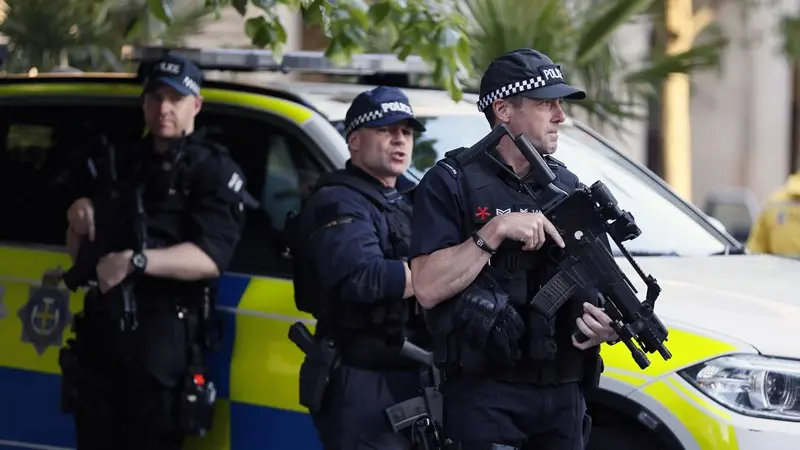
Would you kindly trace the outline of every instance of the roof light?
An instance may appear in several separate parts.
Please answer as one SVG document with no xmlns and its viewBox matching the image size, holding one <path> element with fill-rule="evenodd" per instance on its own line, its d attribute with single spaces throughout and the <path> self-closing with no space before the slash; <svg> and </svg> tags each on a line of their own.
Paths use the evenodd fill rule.
<svg viewBox="0 0 800 450">
<path fill-rule="evenodd" d="M 261 70 L 280 70 L 280 66 L 274 59 L 271 51 L 265 50 L 243 49 L 212 49 L 190 48 L 175 48 L 148 46 L 141 46 L 123 45 L 121 54 L 123 60 L 142 62 L 153 62 L 169 54 L 180 55 L 190 60 L 203 69 L 212 70 L 254 71 Z"/>
<path fill-rule="evenodd" d="M 335 64 L 320 51 L 298 51 L 285 53 L 280 64 L 276 62 L 270 50 L 250 49 L 229 49 L 221 48 L 211 49 L 187 48 L 148 47 L 125 45 L 122 49 L 122 59 L 127 61 L 152 62 L 170 53 L 181 55 L 197 64 L 201 69 L 210 70 L 253 71 L 263 70 L 293 72 L 308 72 L 326 74 L 364 75 L 383 73 L 414 74 L 430 74 L 433 70 L 420 56 L 410 55 L 403 61 L 393 54 L 355 54 L 347 64 L 340 66 Z"/>
<path fill-rule="evenodd" d="M 54 66 L 50 71 L 50 73 L 83 73 L 83 71 L 77 68 L 70 66 Z"/>
<path fill-rule="evenodd" d="M 353 55 L 351 59 L 347 64 L 340 66 L 335 64 L 329 59 L 324 56 L 324 52 L 318 51 L 298 51 L 285 53 L 282 65 L 284 69 L 290 71 L 341 74 L 361 75 L 381 73 L 424 74 L 432 73 L 432 69 L 420 56 L 410 55 L 403 61 L 393 54 L 381 54 L 373 53 Z"/>
</svg>

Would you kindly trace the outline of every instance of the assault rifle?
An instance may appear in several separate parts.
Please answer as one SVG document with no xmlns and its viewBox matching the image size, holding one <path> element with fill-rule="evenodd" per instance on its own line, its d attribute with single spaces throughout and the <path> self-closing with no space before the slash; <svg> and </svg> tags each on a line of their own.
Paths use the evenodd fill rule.
<svg viewBox="0 0 800 450">
<path fill-rule="evenodd" d="M 622 244 L 639 236 L 641 232 L 631 213 L 619 208 L 616 198 L 600 180 L 588 187 L 583 185 L 568 194 L 553 184 L 555 175 L 529 140 L 522 135 L 514 136 L 502 123 L 473 146 L 454 156 L 462 166 L 480 155 L 486 155 L 519 180 L 520 184 L 562 236 L 565 244 L 559 264 L 559 271 L 533 298 L 530 305 L 549 319 L 579 289 L 597 289 L 606 312 L 612 320 L 612 325 L 620 339 L 630 351 L 635 362 L 643 369 L 651 364 L 645 353 L 658 352 L 665 361 L 673 357 L 664 344 L 668 336 L 668 330 L 654 313 L 654 304 L 662 289 L 652 275 L 645 274 Z M 496 147 L 507 134 L 530 164 L 530 172 L 521 179 L 487 151 Z M 602 238 L 607 233 L 647 286 L 646 299 L 641 303 L 637 297 L 638 291 L 617 264 Z M 588 338 L 579 330 L 573 335 L 578 342 L 585 342 Z"/>
<path fill-rule="evenodd" d="M 86 236 L 82 241 L 76 258 L 69 270 L 62 274 L 62 279 L 69 290 L 74 292 L 81 287 L 94 287 L 98 286 L 96 268 L 100 259 L 109 253 L 133 247 L 120 238 L 131 234 L 125 232 L 131 228 L 130 215 L 131 206 L 123 192 L 117 174 L 116 150 L 107 140 L 105 136 L 101 135 L 91 143 L 88 150 L 87 167 L 93 178 L 102 188 L 102 192 L 92 198 L 95 214 L 95 237 L 92 242 Z M 131 331 L 137 328 L 136 305 L 129 281 L 124 281 L 113 291 L 120 290 L 123 312 L 120 327 L 123 331 Z M 108 168 L 108 173 L 98 173 L 97 166 Z M 96 146 L 103 150 L 104 155 L 95 155 Z M 137 221 L 135 226 L 139 227 L 141 223 Z M 141 207 L 139 200 L 136 206 Z"/>
</svg>

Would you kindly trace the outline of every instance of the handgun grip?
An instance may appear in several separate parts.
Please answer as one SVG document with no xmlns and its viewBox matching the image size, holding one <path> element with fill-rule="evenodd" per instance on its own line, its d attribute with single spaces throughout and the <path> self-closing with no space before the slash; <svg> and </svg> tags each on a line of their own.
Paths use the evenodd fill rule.
<svg viewBox="0 0 800 450">
<path fill-rule="evenodd" d="M 299 347 L 302 352 L 307 355 L 315 353 L 315 342 L 313 336 L 306 326 L 301 322 L 296 322 L 289 327 L 288 338 Z"/>
<path fill-rule="evenodd" d="M 400 351 L 400 354 L 419 363 L 430 367 L 434 367 L 433 353 L 425 350 L 405 339 Z"/>
</svg>

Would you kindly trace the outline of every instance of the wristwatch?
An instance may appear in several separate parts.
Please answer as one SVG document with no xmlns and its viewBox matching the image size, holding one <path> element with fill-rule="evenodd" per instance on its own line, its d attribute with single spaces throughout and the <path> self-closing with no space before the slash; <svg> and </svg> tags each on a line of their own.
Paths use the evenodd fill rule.
<svg viewBox="0 0 800 450">
<path fill-rule="evenodd" d="M 143 275 L 145 272 L 147 264 L 147 257 L 141 252 L 134 252 L 131 258 L 131 263 L 133 267 L 133 273 L 136 275 Z"/>
</svg>

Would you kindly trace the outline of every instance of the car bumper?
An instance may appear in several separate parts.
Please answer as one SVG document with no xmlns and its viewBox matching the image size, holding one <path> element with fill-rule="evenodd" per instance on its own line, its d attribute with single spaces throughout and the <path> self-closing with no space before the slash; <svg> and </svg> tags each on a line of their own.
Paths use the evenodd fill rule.
<svg viewBox="0 0 800 450">
<path fill-rule="evenodd" d="M 728 424 L 733 430 L 739 450 L 763 450 L 800 448 L 800 422 L 793 422 L 754 418 L 737 414 L 732 417 Z"/>
<path fill-rule="evenodd" d="M 758 430 L 737 430 L 738 450 L 753 450 L 790 449 L 800 447 L 800 430 L 796 430 L 792 433 L 783 433 L 770 431 L 766 432 Z"/>
<path fill-rule="evenodd" d="M 672 432 L 686 450 L 763 450 L 800 448 L 800 423 L 751 417 L 732 412 L 710 399 L 676 374 L 673 374 L 657 380 L 631 393 L 628 398 L 647 408 L 649 414 Z"/>
</svg>

